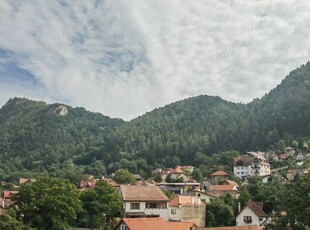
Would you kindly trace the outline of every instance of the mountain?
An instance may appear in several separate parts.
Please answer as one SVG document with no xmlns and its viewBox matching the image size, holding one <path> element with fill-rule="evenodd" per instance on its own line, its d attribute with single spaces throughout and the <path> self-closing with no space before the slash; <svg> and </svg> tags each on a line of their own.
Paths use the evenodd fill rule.
<svg viewBox="0 0 310 230">
<path fill-rule="evenodd" d="M 101 146 L 105 145 L 109 149 L 109 143 L 112 131 L 124 123 L 122 120 L 109 118 L 98 113 L 91 113 L 82 108 L 72 108 L 69 106 L 61 104 L 47 104 L 43 102 L 32 101 L 24 98 L 15 98 L 9 100 L 0 110 L 0 159 L 1 165 L 0 170 L 0 174 L 10 174 L 10 172 L 25 170 L 35 170 L 40 171 L 51 170 L 50 166 L 54 164 L 58 164 L 67 160 L 72 159 L 83 154 L 94 146 Z"/>
<path fill-rule="evenodd" d="M 256 99 L 247 104 L 229 102 L 218 97 L 202 95 L 176 102 L 161 108 L 156 109 L 129 122 L 89 112 L 81 108 L 72 108 L 66 105 L 58 104 L 49 104 L 18 98 L 10 99 L 0 110 L 0 170 L 0 175 L 9 175 L 13 172 L 27 171 L 36 172 L 53 172 L 59 176 L 65 169 L 76 170 L 82 173 L 112 172 L 120 168 L 126 168 L 133 172 L 149 172 L 151 168 L 159 166 L 174 166 L 178 164 L 191 164 L 198 165 L 202 164 L 202 158 L 224 151 L 235 150 L 239 151 L 254 150 L 262 150 L 274 146 L 278 148 L 285 145 L 290 145 L 294 139 L 301 145 L 310 139 L 310 62 L 289 74 L 277 87 L 260 99 Z"/>
</svg>

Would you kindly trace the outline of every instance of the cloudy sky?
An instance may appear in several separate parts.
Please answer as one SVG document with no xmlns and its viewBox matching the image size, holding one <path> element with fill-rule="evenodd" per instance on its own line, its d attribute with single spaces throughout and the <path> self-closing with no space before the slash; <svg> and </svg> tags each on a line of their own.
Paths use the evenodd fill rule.
<svg viewBox="0 0 310 230">
<path fill-rule="evenodd" d="M 172 0 L 167 1 L 149 0 L 108 0 L 84 1 L 0 0 L 0 107 L 9 99 L 16 96 L 49 102 L 59 102 L 82 107 L 114 117 L 118 117 L 128 120 L 153 109 L 187 97 L 203 94 L 220 96 L 225 99 L 236 102 L 249 102 L 254 98 L 260 97 L 276 86 L 290 71 L 310 59 L 310 2 L 297 0 L 199 0 L 192 1 Z"/>
</svg>

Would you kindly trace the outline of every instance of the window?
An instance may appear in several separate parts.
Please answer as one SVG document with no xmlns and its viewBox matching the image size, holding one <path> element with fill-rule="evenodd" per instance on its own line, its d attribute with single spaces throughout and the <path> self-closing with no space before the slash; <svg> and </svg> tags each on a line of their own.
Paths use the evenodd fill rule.
<svg viewBox="0 0 310 230">
<path fill-rule="evenodd" d="M 140 207 L 140 203 L 130 203 L 130 209 L 138 209 L 139 211 Z"/>
<path fill-rule="evenodd" d="M 171 214 L 176 214 L 176 209 L 171 209 Z"/>
<path fill-rule="evenodd" d="M 251 216 L 244 216 L 244 222 L 247 223 L 251 223 L 252 221 L 252 220 Z"/>
<path fill-rule="evenodd" d="M 128 230 L 127 225 L 122 224 L 120 227 L 120 230 Z"/>
<path fill-rule="evenodd" d="M 167 204 L 165 203 L 146 203 L 146 209 L 165 209 L 167 208 Z"/>
</svg>

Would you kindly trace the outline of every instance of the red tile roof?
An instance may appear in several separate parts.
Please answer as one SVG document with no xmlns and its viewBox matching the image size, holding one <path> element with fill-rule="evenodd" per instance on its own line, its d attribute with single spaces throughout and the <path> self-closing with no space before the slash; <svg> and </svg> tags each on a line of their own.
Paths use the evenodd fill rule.
<svg viewBox="0 0 310 230">
<path fill-rule="evenodd" d="M 260 203 L 252 201 L 253 200 L 249 200 L 247 203 L 246 207 L 250 208 L 258 217 L 268 217 L 268 215 L 263 211 L 262 207 L 262 203 L 260 201 Z"/>
<path fill-rule="evenodd" d="M 208 191 L 215 191 L 213 190 L 222 191 L 235 191 L 237 190 L 235 185 L 231 185 L 229 184 L 227 185 L 211 185 L 208 187 Z"/>
<path fill-rule="evenodd" d="M 198 226 L 193 222 L 166 222 L 167 225 L 169 230 L 187 230 L 191 228 L 192 227 L 194 227 L 198 229 Z"/>
<path fill-rule="evenodd" d="M 224 183 L 224 184 L 229 185 L 236 185 L 234 186 L 239 187 L 239 184 L 237 182 L 230 180 L 226 179 Z"/>
<path fill-rule="evenodd" d="M 5 195 L 3 195 L 5 199 L 11 199 L 13 195 L 18 194 L 18 191 L 4 191 L 3 194 Z"/>
<path fill-rule="evenodd" d="M 196 196 L 184 195 L 179 195 L 175 197 L 169 202 L 169 206 L 188 205 L 195 204 L 198 204 L 198 198 Z"/>
<path fill-rule="evenodd" d="M 165 221 L 161 218 L 125 218 L 116 226 L 115 230 L 122 223 L 126 224 L 130 230 L 186 230 L 192 227 L 198 228 L 198 226 L 193 222 L 167 222 Z"/>
<path fill-rule="evenodd" d="M 201 228 L 198 230 L 261 230 L 261 228 L 256 225 L 251 225 L 247 226 L 235 226 L 223 227 L 219 227 L 205 228 Z"/>
<path fill-rule="evenodd" d="M 159 187 L 153 186 L 139 186 L 125 185 L 121 185 L 120 190 L 121 193 L 124 201 L 169 201 L 169 200 Z"/>
<path fill-rule="evenodd" d="M 212 172 L 211 176 L 229 176 L 229 174 L 223 171 L 217 171 L 213 173 Z"/>
<path fill-rule="evenodd" d="M 168 226 L 167 226 L 165 221 L 161 218 L 124 218 L 123 221 L 128 227 L 131 230 L 168 230 Z"/>
</svg>

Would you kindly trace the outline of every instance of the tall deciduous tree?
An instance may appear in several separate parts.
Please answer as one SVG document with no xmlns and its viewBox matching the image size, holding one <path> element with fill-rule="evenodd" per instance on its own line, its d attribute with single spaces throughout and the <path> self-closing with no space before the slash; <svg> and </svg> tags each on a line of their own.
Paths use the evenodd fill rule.
<svg viewBox="0 0 310 230">
<path fill-rule="evenodd" d="M 296 181 L 290 183 L 286 185 L 286 189 L 283 192 L 279 204 L 282 210 L 286 212 L 286 215 L 281 215 L 276 222 L 272 229 L 283 229 L 289 223 L 293 229 L 299 230 L 310 229 L 310 174 L 306 175 L 308 176 L 301 177 Z"/>
<path fill-rule="evenodd" d="M 128 170 L 124 169 L 120 169 L 116 171 L 113 179 L 118 183 L 121 184 L 133 184 L 135 182 L 135 178 L 134 177 Z"/>
<path fill-rule="evenodd" d="M 77 213 L 82 209 L 82 204 L 78 197 L 78 192 L 74 185 L 67 180 L 47 177 L 42 177 L 33 182 L 28 182 L 22 185 L 16 199 L 18 208 L 19 217 L 27 224 L 38 229 L 66 229 L 70 224 L 70 222 L 76 219 Z"/>
<path fill-rule="evenodd" d="M 83 210 L 81 214 L 80 212 L 79 218 L 79 222 L 82 227 L 95 228 L 99 228 L 109 223 L 116 217 L 120 217 L 122 214 L 122 203 L 119 194 L 109 185 L 103 181 L 99 181 L 96 185 L 94 189 L 90 189 L 82 192 L 80 198 L 83 203 Z"/>
<path fill-rule="evenodd" d="M 206 218 L 207 226 L 210 227 L 214 227 L 229 226 L 234 225 L 234 214 L 233 207 L 225 203 L 222 199 L 217 198 L 209 200 L 212 202 L 207 206 L 207 213 Z"/>
</svg>

